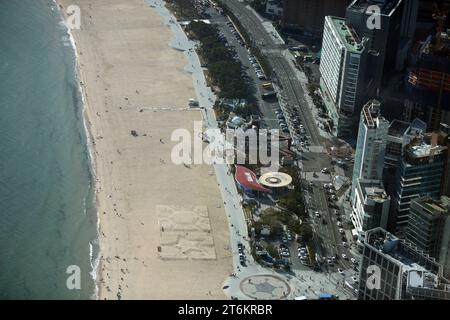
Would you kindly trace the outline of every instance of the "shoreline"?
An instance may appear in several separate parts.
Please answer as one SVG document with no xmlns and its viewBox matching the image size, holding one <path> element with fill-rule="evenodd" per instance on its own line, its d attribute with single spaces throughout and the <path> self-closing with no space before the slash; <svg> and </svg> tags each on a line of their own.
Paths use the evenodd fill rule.
<svg viewBox="0 0 450 320">
<path fill-rule="evenodd" d="M 90 263 L 92 270 L 88 273 L 91 275 L 94 285 L 94 291 L 90 297 L 94 300 L 98 300 L 100 294 L 100 290 L 98 282 L 101 265 L 100 255 L 101 251 L 99 238 L 100 230 L 100 219 L 98 209 L 97 186 L 97 175 L 96 170 L 97 164 L 97 160 L 95 156 L 96 151 L 95 148 L 94 138 L 92 134 L 90 119 L 87 110 L 87 96 L 86 89 L 82 80 L 83 79 L 82 70 L 80 64 L 79 55 L 77 45 L 71 29 L 66 24 L 64 20 L 68 18 L 64 7 L 60 0 L 52 0 L 58 11 L 61 18 L 60 22 L 64 27 L 66 32 L 69 37 L 74 56 L 74 70 L 79 94 L 82 100 L 82 109 L 81 113 L 83 121 L 83 125 L 86 142 L 86 148 L 89 159 L 90 169 L 89 174 L 91 178 L 90 184 L 90 188 L 92 188 L 95 212 L 96 224 L 96 234 L 94 240 L 95 244 L 90 242 Z"/>
<path fill-rule="evenodd" d="M 117 248 L 125 247 L 130 244 L 125 243 L 115 244 L 111 248 L 111 240 L 107 241 L 105 240 L 106 238 L 105 231 L 108 235 L 111 230 L 115 232 L 115 226 L 112 230 L 109 226 L 111 224 L 112 218 L 108 218 L 104 216 L 106 214 L 105 210 L 105 195 L 103 198 L 99 198 L 101 193 L 105 193 L 104 186 L 105 179 L 109 179 L 103 175 L 103 179 L 98 170 L 102 171 L 99 166 L 105 166 L 105 161 L 101 159 L 99 152 L 106 151 L 103 149 L 99 151 L 96 141 L 101 142 L 98 137 L 98 132 L 99 126 L 93 122 L 99 122 L 99 111 L 102 112 L 95 106 L 95 102 L 92 106 L 89 100 L 92 98 L 88 92 L 88 88 L 93 81 L 89 82 L 89 69 L 87 74 L 85 74 L 84 69 L 89 67 L 83 66 L 83 59 L 86 65 L 86 54 L 81 56 L 82 53 L 78 51 L 81 50 L 85 51 L 86 48 L 82 46 L 86 46 L 85 42 L 80 48 L 77 42 L 80 36 L 79 34 L 74 36 L 71 31 L 67 28 L 68 33 L 71 38 L 71 43 L 72 41 L 75 54 L 76 64 L 76 71 L 77 77 L 79 81 L 79 88 L 83 101 L 83 117 L 87 138 L 88 149 L 92 167 L 91 169 L 92 179 L 92 184 L 95 194 L 95 201 L 97 221 L 97 233 L 98 245 L 99 251 L 94 262 L 91 261 L 93 268 L 96 268 L 95 272 L 96 276 L 95 283 L 95 291 L 93 295 L 93 299 L 109 299 L 113 297 L 113 294 L 109 293 L 111 292 L 110 287 L 117 285 L 118 280 L 113 281 L 109 280 L 113 276 L 118 278 L 116 279 L 122 279 L 125 283 L 127 289 L 129 284 L 134 286 L 137 284 L 130 282 L 128 282 L 123 279 L 122 275 L 124 269 L 125 270 L 129 273 L 128 268 L 125 269 L 118 266 L 111 268 L 111 261 L 115 259 L 113 255 L 111 255 L 111 249 L 118 245 L 120 246 L 115 248 L 115 252 L 117 252 Z M 212 265 L 216 265 L 216 269 L 218 267 L 217 262 L 223 258 L 228 256 L 227 260 L 232 260 L 231 259 L 231 254 L 226 252 L 230 249 L 226 249 L 229 245 L 229 239 L 228 235 L 227 237 L 222 236 L 223 231 L 222 228 L 227 230 L 224 232 L 228 232 L 228 227 L 226 223 L 224 228 L 220 227 L 220 231 L 219 234 L 221 235 L 218 239 L 216 234 L 214 234 L 214 229 L 220 226 L 213 220 L 217 220 L 217 213 L 213 213 L 213 216 L 211 216 L 211 212 L 209 213 L 212 225 L 211 224 L 213 234 L 213 238 L 211 238 L 212 243 L 215 248 L 216 254 L 220 253 L 216 260 L 218 260 Z M 148 10 L 156 11 L 159 16 L 165 20 L 163 28 L 169 28 L 170 33 L 170 37 L 167 45 L 170 50 L 178 50 L 174 44 L 176 40 L 180 35 L 174 29 L 174 27 L 180 28 L 182 35 L 187 38 L 177 21 L 175 24 L 171 21 L 171 17 L 168 17 L 169 21 L 166 20 L 166 17 L 159 12 L 157 8 L 153 7 L 152 4 L 160 4 L 163 2 L 157 1 L 143 1 L 144 5 L 150 9 Z M 198 97 L 200 91 L 198 87 L 195 83 L 194 70 L 189 70 L 190 65 L 188 65 L 190 52 L 186 49 L 183 49 L 182 55 L 184 59 L 183 65 L 184 65 L 183 69 L 183 73 L 188 73 L 189 78 L 191 83 L 189 86 L 193 85 L 194 90 L 194 94 Z M 199 264 L 198 267 L 193 267 L 199 263 L 194 260 L 187 260 L 187 262 L 174 262 L 160 262 L 154 261 L 153 262 L 154 258 L 152 258 L 153 264 L 173 265 L 174 268 L 178 268 L 177 265 L 184 266 L 180 271 L 184 269 L 189 268 L 187 269 L 193 268 L 195 269 L 202 268 L 212 263 L 207 262 Z M 232 269 L 232 265 L 230 261 L 227 266 L 223 266 L 218 269 L 224 270 L 224 268 L 229 270 L 220 278 L 220 281 L 214 285 L 215 289 L 209 291 L 209 296 L 213 290 L 213 295 L 219 295 L 221 299 L 225 298 L 225 295 L 221 288 L 223 283 L 227 280 L 228 276 Z M 64 0 L 54 0 L 61 14 L 64 19 L 66 17 L 64 4 Z M 136 292 L 130 296 L 131 298 L 136 297 L 142 297 L 143 292 L 148 289 L 137 290 L 139 289 L 131 289 L 130 288 L 131 292 Z M 210 182 L 206 183 L 202 182 L 196 191 L 198 194 L 198 191 L 205 188 L 211 189 Z M 217 201 L 222 202 L 220 194 L 219 196 L 208 197 L 206 198 L 211 198 L 206 202 Z M 119 290 L 117 294 L 117 298 L 121 299 L 123 291 L 130 291 L 125 289 L 119 285 Z M 223 245 L 224 241 L 228 243 L 225 247 L 225 252 L 219 252 L 216 250 L 220 249 L 218 247 Z M 217 208 L 221 208 L 218 206 L 213 210 L 213 207 L 210 203 L 208 206 L 208 211 L 212 210 L 214 211 L 218 211 Z M 211 190 L 210 189 L 209 193 L 213 193 L 218 194 L 220 190 Z M 197 299 L 198 297 L 198 293 L 191 292 L 195 295 L 191 296 Z M 226 219 L 225 213 L 222 213 L 222 217 L 218 220 Z M 146 265 L 148 256 L 142 262 L 145 267 Z M 192 197 L 195 203 L 199 202 L 201 200 L 196 200 L 196 196 Z M 176 295 L 172 297 L 176 299 L 178 298 L 180 299 L 183 297 Z M 125 185 L 116 185 L 118 190 Z M 215 275 L 211 278 L 212 274 L 207 276 L 212 279 L 218 277 Z M 140 259 L 143 257 L 138 255 L 134 259 Z M 201 115 L 201 111 L 195 112 L 195 114 Z M 127 260 L 126 266 L 131 265 Z M 214 184 L 217 184 L 216 180 L 214 176 Z M 128 225 L 125 231 L 132 226 Z M 92 113 L 97 112 L 97 117 Z M 149 15 L 148 19 L 151 19 L 152 15 Z M 198 54 L 194 51 L 194 57 Z M 179 104 L 173 103 L 171 105 L 181 105 Z M 181 117 L 185 118 L 180 114 L 177 118 Z M 131 220 L 128 224 L 134 224 Z M 85 11 L 82 9 L 82 13 L 85 14 Z M 208 170 L 214 169 L 211 166 Z M 118 228 L 121 228 L 121 225 L 117 225 Z M 191 282 L 196 279 L 189 279 Z M 103 125 L 108 125 L 108 123 L 103 123 Z M 111 198 L 111 193 L 110 195 L 106 198 Z M 159 202 L 163 200 L 155 199 Z M 116 253 L 116 258 L 120 257 Z M 215 290 L 220 290 L 220 294 Z M 206 197 L 202 194 L 201 198 Z M 171 84 L 172 87 L 177 84 Z M 210 181 L 212 179 L 208 178 L 206 179 Z M 103 74 L 100 78 L 104 78 Z M 96 135 L 94 131 L 98 131 Z M 188 202 L 192 202 L 192 199 L 188 201 Z M 143 273 L 142 269 L 139 273 Z M 82 3 L 82 0 L 77 1 Z M 169 10 L 165 7 L 164 5 L 164 9 Z M 101 72 L 97 77 L 100 77 Z M 108 91 L 108 94 L 111 94 L 110 91 Z M 199 277 L 196 274 L 195 278 Z M 188 298 L 191 295 L 187 294 Z M 157 121 L 156 119 L 151 122 Z M 121 1 L 115 1 L 119 3 Z M 106 87 L 105 90 L 109 90 Z M 177 115 L 180 111 L 177 111 Z M 204 169 L 200 170 L 204 172 Z M 164 175 L 161 172 L 160 175 Z M 216 185 L 215 189 L 217 189 L 217 185 Z M 116 211 L 115 207 L 114 209 L 115 213 Z M 223 211 L 223 209 L 219 210 L 219 211 Z M 222 221 L 220 225 L 223 225 Z M 116 238 L 117 241 L 120 238 Z M 220 251 L 224 251 L 221 248 Z M 223 256 L 224 253 L 226 253 L 224 257 Z M 190 268 L 189 265 L 193 265 Z M 187 272 L 185 273 L 190 273 L 191 271 Z M 213 273 L 210 270 L 209 273 Z M 191 129 L 190 126 L 187 128 Z M 191 290 L 195 291 L 194 288 Z M 130 5 L 131 7 L 134 3 Z M 190 120 L 187 119 L 183 121 Z M 113 162 L 111 160 L 111 165 Z M 141 222 L 142 226 L 144 224 Z M 116 190 L 116 187 L 113 188 Z M 122 217 L 122 214 L 119 215 Z M 84 7 L 80 5 L 82 8 Z M 208 174 L 209 176 L 212 174 Z M 201 201 L 205 201 L 205 199 Z M 155 298 L 159 298 L 155 296 Z M 144 255 L 147 256 L 148 254 Z M 83 30 L 83 24 L 82 27 Z M 198 57 L 195 58 L 198 59 Z M 185 76 L 182 77 L 185 78 Z M 138 92 L 138 90 L 135 91 Z M 106 101 L 105 104 L 106 107 Z M 108 112 L 108 110 L 105 111 Z M 205 184 L 205 186 L 202 185 Z M 103 212 L 103 214 L 100 213 Z M 114 263 L 117 264 L 117 262 Z M 208 293 L 205 294 L 208 295 Z"/>
</svg>

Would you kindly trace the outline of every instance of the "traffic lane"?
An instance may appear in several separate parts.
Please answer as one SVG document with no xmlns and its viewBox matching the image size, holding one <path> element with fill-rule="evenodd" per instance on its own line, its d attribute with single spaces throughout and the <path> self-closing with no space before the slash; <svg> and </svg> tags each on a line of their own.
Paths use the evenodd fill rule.
<svg viewBox="0 0 450 320">
<path fill-rule="evenodd" d="M 291 99 L 293 103 L 299 111 L 302 119 L 307 130 L 310 134 L 312 138 L 313 143 L 317 145 L 321 143 L 320 136 L 315 122 L 307 105 L 305 97 L 304 98 L 305 93 L 297 76 L 292 69 L 291 65 L 287 62 L 285 56 L 277 58 L 280 68 L 279 72 L 284 72 L 284 75 L 282 81 L 286 82 L 287 85 L 292 87 Z"/>
<path fill-rule="evenodd" d="M 277 74 L 277 78 L 283 89 L 283 95 L 290 105 L 295 107 L 299 111 L 302 122 L 305 127 L 307 132 L 310 134 L 312 142 L 316 145 L 320 143 L 317 128 L 309 113 L 309 109 L 305 108 L 306 104 L 300 82 L 295 78 L 296 76 L 289 73 L 290 66 L 285 64 L 284 58 L 276 57 L 269 55 L 269 60 L 273 66 L 276 74 Z"/>
<path fill-rule="evenodd" d="M 230 7 L 235 15 L 240 20 L 243 27 L 250 32 L 258 44 L 258 39 L 267 42 L 265 50 L 267 48 L 267 44 L 271 47 L 276 47 L 274 42 L 255 15 L 242 4 L 238 2 L 229 1 L 227 3 Z M 307 130 L 311 134 L 312 140 L 314 144 L 319 144 L 320 142 L 318 135 L 317 127 L 315 127 L 315 123 L 309 115 L 305 113 L 304 106 L 306 106 L 306 101 L 301 98 L 304 94 L 301 88 L 300 83 L 296 84 L 292 84 L 289 80 L 284 79 L 282 84 L 288 91 L 287 93 L 289 102 L 294 105 L 299 105 L 300 110 L 306 123 Z M 283 61 L 279 61 L 281 68 L 274 67 L 276 74 L 278 70 L 279 77 L 284 78 L 296 79 L 296 74 L 292 72 L 286 72 L 286 68 L 291 69 L 290 65 L 286 66 L 286 62 L 282 56 Z M 275 63 L 280 58 L 269 54 L 269 61 L 273 66 L 272 61 Z"/>
<path fill-rule="evenodd" d="M 219 26 L 219 30 L 223 33 L 227 40 L 234 48 L 242 64 L 246 68 L 246 72 L 251 82 L 252 90 L 254 90 L 260 112 L 264 122 L 268 128 L 279 128 L 279 124 L 276 118 L 275 110 L 279 107 L 278 103 L 276 102 L 271 103 L 263 100 L 262 95 L 266 92 L 262 88 L 262 84 L 268 81 L 261 81 L 258 77 L 255 69 L 249 59 L 250 55 L 246 48 L 242 46 L 232 33 L 232 28 L 226 24 L 229 20 L 219 15 L 218 18 L 214 17 L 213 21 Z"/>
<path fill-rule="evenodd" d="M 330 158 L 327 154 L 321 153 L 315 153 L 304 151 L 303 154 L 304 154 L 303 167 L 303 171 L 308 172 L 319 172 L 324 168 L 330 169 L 331 161 L 330 163 Z"/>
<path fill-rule="evenodd" d="M 260 20 L 253 14 L 253 12 L 247 9 L 245 4 L 238 2 L 240 1 L 234 1 L 230 0 L 226 2 L 226 3 L 232 11 L 235 16 L 239 19 L 246 29 L 252 31 L 256 35 L 255 39 L 259 41 L 264 41 L 265 45 L 272 46 L 276 46 L 273 40 L 267 33 L 267 32 L 262 25 Z M 254 28 L 248 28 L 252 26 Z M 247 24 L 247 26 L 244 25 Z"/>
</svg>

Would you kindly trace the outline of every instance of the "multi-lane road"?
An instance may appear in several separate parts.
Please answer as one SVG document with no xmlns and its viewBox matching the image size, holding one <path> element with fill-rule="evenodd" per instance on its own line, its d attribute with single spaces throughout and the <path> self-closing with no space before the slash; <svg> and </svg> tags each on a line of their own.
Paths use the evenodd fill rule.
<svg viewBox="0 0 450 320">
<path fill-rule="evenodd" d="M 309 136 L 312 146 L 323 146 L 331 144 L 320 135 L 317 125 L 305 99 L 305 93 L 293 65 L 289 60 L 291 56 L 286 46 L 282 45 L 266 30 L 260 17 L 250 10 L 245 2 L 237 0 L 225 0 L 223 2 L 241 24 L 252 39 L 252 46 L 258 47 L 266 57 L 272 69 L 272 76 L 280 88 L 282 100 L 284 100 L 288 111 L 296 109 Z M 312 217 L 316 234 L 317 252 L 323 257 L 336 255 L 340 257 L 344 253 L 351 258 L 350 252 L 343 246 L 341 236 L 338 232 L 336 217 L 333 210 L 329 210 L 328 201 L 321 182 L 314 182 L 311 193 L 312 197 L 310 203 L 313 211 L 318 210 L 327 224 L 322 224 L 322 219 L 317 221 Z M 304 169 L 319 172 L 323 167 L 332 168 L 330 156 L 323 152 L 309 152 L 312 148 L 303 150 L 301 159 Z M 339 258 L 339 266 L 350 269 L 352 263 Z"/>
</svg>

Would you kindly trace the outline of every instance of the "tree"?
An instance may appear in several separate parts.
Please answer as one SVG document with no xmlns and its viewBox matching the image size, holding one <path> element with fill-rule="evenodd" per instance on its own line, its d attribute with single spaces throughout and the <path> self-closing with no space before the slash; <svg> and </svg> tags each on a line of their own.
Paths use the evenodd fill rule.
<svg viewBox="0 0 450 320">
<path fill-rule="evenodd" d="M 313 235 L 313 232 L 311 226 L 306 224 L 302 224 L 300 230 L 300 236 L 301 242 L 305 243 L 309 243 L 312 239 Z"/>
</svg>

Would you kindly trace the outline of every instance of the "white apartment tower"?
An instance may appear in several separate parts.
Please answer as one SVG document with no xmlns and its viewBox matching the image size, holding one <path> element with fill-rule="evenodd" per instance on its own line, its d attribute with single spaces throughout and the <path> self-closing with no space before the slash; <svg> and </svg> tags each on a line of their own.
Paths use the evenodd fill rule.
<svg viewBox="0 0 450 320">
<path fill-rule="evenodd" d="M 321 76 L 320 85 L 322 94 L 326 107 L 334 125 L 333 134 L 339 137 L 350 136 L 365 97 L 361 97 L 361 92 L 365 92 L 360 87 L 365 85 L 363 80 L 364 76 L 363 67 L 365 63 L 365 40 L 359 39 L 353 28 L 345 23 L 345 19 L 331 16 L 325 18 L 320 69 Z"/>
</svg>

